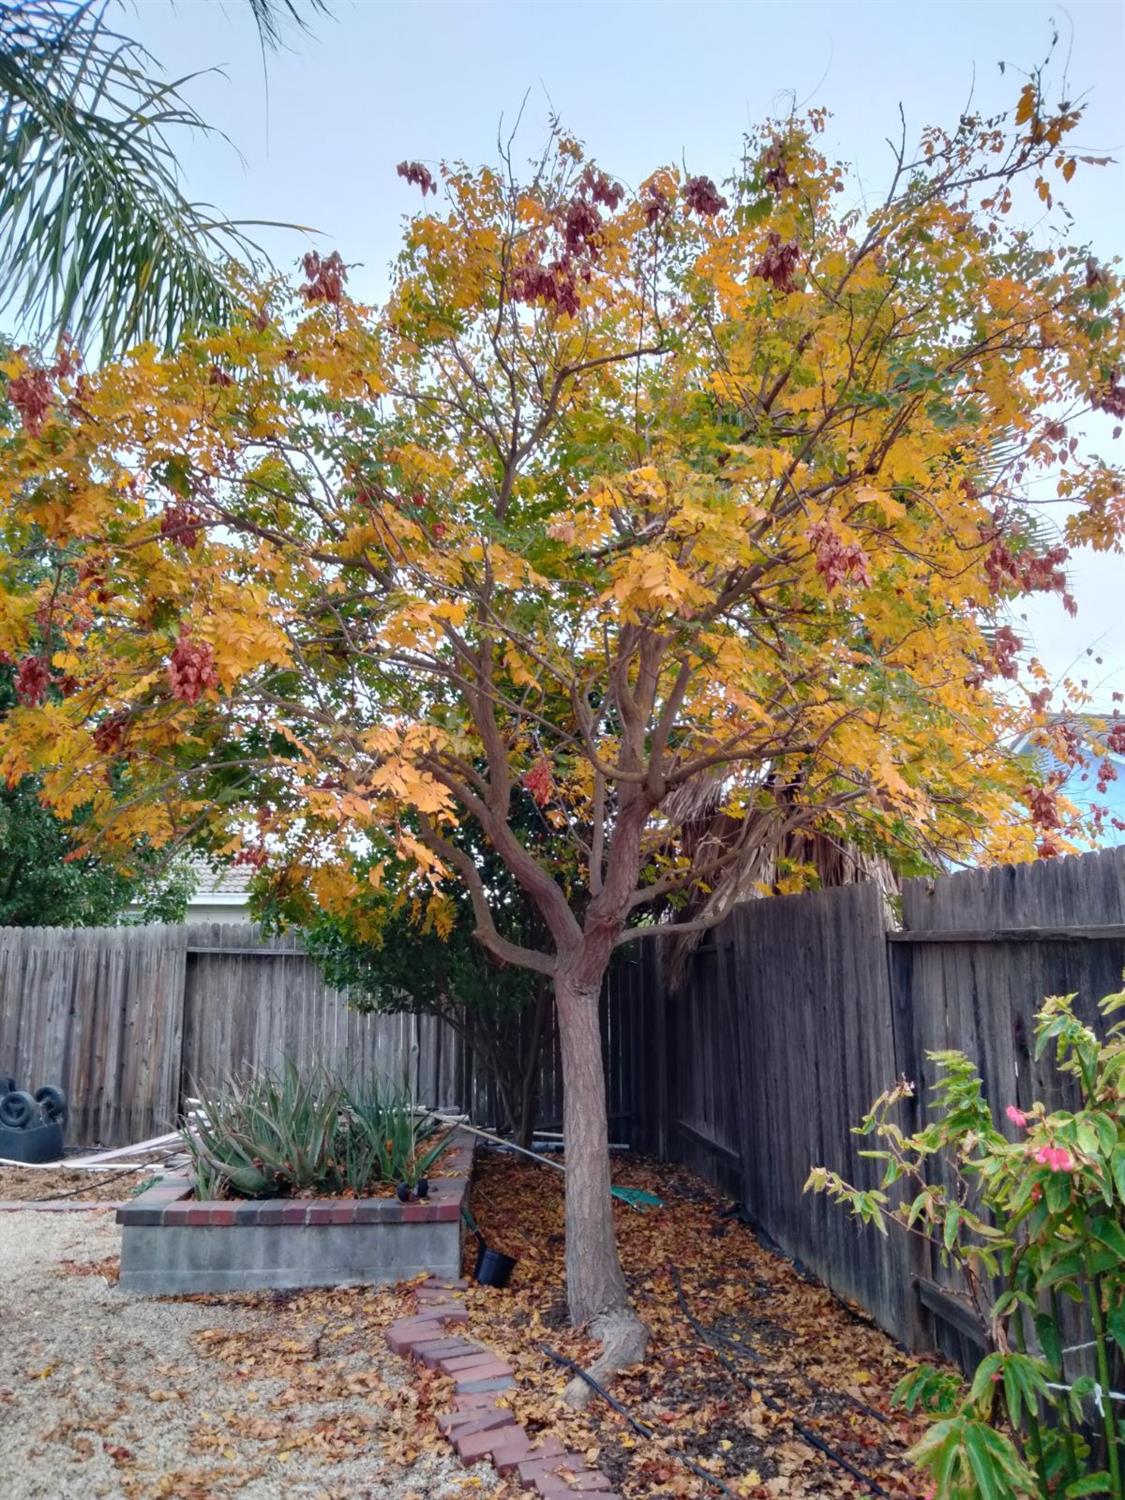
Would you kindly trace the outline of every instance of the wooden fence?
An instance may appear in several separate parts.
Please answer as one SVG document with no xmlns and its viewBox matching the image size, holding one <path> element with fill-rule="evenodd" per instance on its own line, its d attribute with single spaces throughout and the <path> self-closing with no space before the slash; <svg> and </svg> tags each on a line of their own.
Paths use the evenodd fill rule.
<svg viewBox="0 0 1125 1500">
<path fill-rule="evenodd" d="M 433 1020 L 406 1016 L 361 1016 L 328 987 L 293 937 L 262 941 L 250 925 L 199 925 L 96 929 L 25 928 L 0 930 L 0 1073 L 11 1073 L 25 1089 L 49 1082 L 63 1086 L 71 1102 L 71 1139 L 82 1144 L 120 1145 L 172 1129 L 187 1097 L 200 1085 L 210 1087 L 245 1064 L 276 1064 L 288 1056 L 299 1064 L 323 1063 L 352 1077 L 374 1074 L 410 1078 L 420 1096 L 439 1103 L 457 1102 L 463 1065 L 459 1040 Z"/>
<path fill-rule="evenodd" d="M 275 1066 L 288 1057 L 300 1066 L 322 1064 L 348 1078 L 407 1079 L 420 1101 L 469 1113 L 481 1124 L 498 1123 L 497 1089 L 456 1032 L 433 1017 L 363 1015 L 327 985 L 295 935 L 263 940 L 249 923 L 90 929 L 0 928 L 0 1075 L 13 1075 L 22 1089 L 53 1083 L 65 1088 L 71 1105 L 70 1139 L 77 1144 L 118 1146 L 173 1129 L 187 1098 L 247 1065 Z M 628 1135 L 653 1095 L 645 1086 L 646 1055 L 627 1043 L 644 1035 L 644 1001 L 655 967 L 648 959 L 620 965 L 603 1003 L 603 1035 L 610 1072 L 610 1108 L 615 1136 Z M 539 1123 L 561 1129 L 562 1093 L 557 1038 L 549 1031 L 544 1044 L 539 1085 Z"/>
<path fill-rule="evenodd" d="M 826 1165 L 861 1186 L 875 1185 L 876 1169 L 857 1152 L 869 1143 L 849 1133 L 878 1093 L 902 1076 L 916 1083 L 914 1118 L 919 1119 L 936 1073 L 928 1052 L 958 1048 L 977 1064 L 999 1125 L 1014 1136 L 1002 1113 L 1009 1102 L 1025 1108 L 1036 1096 L 1060 1106 L 1066 1098 L 1049 1063 L 1033 1061 L 1033 1016 L 1046 995 L 1078 992 L 1077 1013 L 1092 1023 L 1099 997 L 1121 988 L 1125 956 L 1125 848 L 1086 856 L 908 882 L 902 894 L 902 928 L 895 929 L 877 888 L 865 885 L 744 904 L 698 952 L 678 997 L 655 992 L 656 1026 L 667 1032 L 668 1077 L 651 1083 L 667 1100 L 666 1154 L 694 1167 L 742 1202 L 752 1220 L 841 1294 L 859 1301 L 892 1333 L 915 1348 L 934 1343 L 965 1360 L 972 1326 L 945 1292 L 946 1273 L 918 1242 L 862 1228 L 826 1199 L 801 1192 L 811 1165 Z"/>
<path fill-rule="evenodd" d="M 899 1076 L 915 1081 L 919 1109 L 935 1076 L 927 1052 L 957 1047 L 976 1061 L 1001 1124 L 1005 1104 L 1060 1099 L 1049 1066 L 1034 1064 L 1030 1044 L 1034 1013 L 1044 995 L 1078 991 L 1080 1014 L 1093 1021 L 1098 997 L 1120 987 L 1125 958 L 1125 850 L 906 883 L 898 928 L 874 885 L 745 903 L 701 946 L 676 994 L 662 984 L 656 943 L 635 943 L 611 975 L 601 1007 L 612 1139 L 695 1168 L 743 1204 L 752 1220 L 844 1296 L 856 1299 L 904 1343 L 937 1342 L 962 1357 L 967 1327 L 943 1289 L 943 1270 L 905 1240 L 883 1239 L 801 1188 L 813 1163 L 828 1166 L 863 1186 L 876 1179 L 851 1130 L 875 1097 Z M 327 986 L 294 937 L 262 941 L 248 925 L 0 931 L 0 1074 L 12 1072 L 23 1086 L 59 1082 L 72 1097 L 75 1142 L 117 1145 L 170 1128 L 195 1085 L 211 1086 L 244 1063 L 322 1062 L 349 1075 L 408 1076 L 419 1099 L 469 1112 L 482 1124 L 496 1121 L 495 1088 L 451 1029 L 429 1018 L 361 1016 Z M 557 1037 L 547 1034 L 540 1073 L 539 1123 L 559 1129 L 561 1085 Z"/>
</svg>

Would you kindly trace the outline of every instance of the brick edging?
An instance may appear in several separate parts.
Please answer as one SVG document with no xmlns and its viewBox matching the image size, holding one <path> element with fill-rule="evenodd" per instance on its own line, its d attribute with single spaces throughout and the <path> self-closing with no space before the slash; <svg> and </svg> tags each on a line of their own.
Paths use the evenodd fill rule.
<svg viewBox="0 0 1125 1500">
<path fill-rule="evenodd" d="M 392 1352 L 413 1358 L 453 1378 L 455 1394 L 452 1411 L 439 1417 L 439 1426 L 466 1465 L 488 1458 L 501 1475 L 516 1475 L 522 1488 L 535 1491 L 544 1500 L 565 1500 L 584 1493 L 594 1500 L 622 1500 L 605 1474 L 589 1466 L 582 1455 L 567 1452 L 555 1437 L 534 1441 L 502 1399 L 505 1392 L 516 1389 L 512 1368 L 492 1350 L 473 1339 L 447 1331 L 450 1325 L 466 1326 L 469 1316 L 460 1295 L 468 1285 L 463 1281 L 443 1281 L 431 1276 L 416 1289 L 414 1316 L 396 1321 L 386 1330 L 386 1341 Z"/>
</svg>

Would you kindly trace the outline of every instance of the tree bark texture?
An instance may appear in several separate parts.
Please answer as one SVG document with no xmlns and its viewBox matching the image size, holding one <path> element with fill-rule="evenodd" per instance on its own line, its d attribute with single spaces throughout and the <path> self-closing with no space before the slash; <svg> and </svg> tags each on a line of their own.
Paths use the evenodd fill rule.
<svg viewBox="0 0 1125 1500">
<path fill-rule="evenodd" d="M 566 1260 L 569 1313 L 574 1324 L 584 1324 L 599 1315 L 628 1306 L 628 1295 L 615 1241 L 610 1186 L 606 1092 L 599 1022 L 600 986 L 585 984 L 562 972 L 555 978 L 564 1090 L 564 1122 L 566 1182 Z"/>
</svg>

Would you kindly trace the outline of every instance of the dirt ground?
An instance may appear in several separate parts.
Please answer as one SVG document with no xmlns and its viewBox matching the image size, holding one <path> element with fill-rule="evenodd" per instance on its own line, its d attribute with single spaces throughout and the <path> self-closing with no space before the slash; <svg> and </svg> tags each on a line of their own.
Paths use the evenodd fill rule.
<svg viewBox="0 0 1125 1500">
<path fill-rule="evenodd" d="M 657 1496 L 702 1497 L 726 1494 L 753 1500 L 873 1495 L 915 1500 L 929 1488 L 904 1455 L 923 1430 L 891 1409 L 890 1392 L 915 1362 L 858 1310 L 845 1307 L 819 1282 L 761 1244 L 752 1231 L 729 1212 L 731 1206 L 690 1171 L 616 1157 L 614 1182 L 656 1193 L 665 1206 L 641 1212 L 616 1201 L 617 1236 L 634 1303 L 653 1335 L 646 1363 L 616 1379 L 612 1393 L 654 1436 L 644 1437 L 598 1397 L 581 1417 L 568 1417 L 556 1399 L 571 1373 L 551 1363 L 547 1350 L 587 1365 L 594 1348 L 565 1323 L 562 1174 L 507 1156 L 477 1153 L 471 1211 L 490 1245 L 520 1259 L 509 1290 L 500 1294 L 476 1287 L 468 1293 L 474 1333 L 498 1347 L 521 1376 L 522 1393 L 513 1404 L 526 1427 L 554 1433 L 573 1450 L 590 1454 L 628 1500 Z M 720 1482 L 714 1485 L 689 1468 L 685 1458 Z"/>
<path fill-rule="evenodd" d="M 114 1170 L 101 1171 L 75 1170 L 62 1167 L 22 1167 L 0 1165 L 0 1201 L 51 1202 L 81 1201 L 86 1202 L 111 1202 L 124 1201 L 139 1191 L 155 1178 L 160 1169 L 149 1165 L 138 1169 L 125 1166 Z"/>
</svg>

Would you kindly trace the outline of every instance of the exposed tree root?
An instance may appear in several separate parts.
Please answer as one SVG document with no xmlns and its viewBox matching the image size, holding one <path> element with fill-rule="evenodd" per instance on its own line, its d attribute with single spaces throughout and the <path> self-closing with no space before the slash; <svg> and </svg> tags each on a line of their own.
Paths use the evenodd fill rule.
<svg viewBox="0 0 1125 1500">
<path fill-rule="evenodd" d="M 604 1385 L 620 1370 L 643 1360 L 649 1343 L 649 1331 L 633 1311 L 627 1307 L 600 1315 L 590 1323 L 590 1332 L 601 1342 L 601 1351 L 589 1369 L 588 1374 L 600 1384 Z M 568 1384 L 564 1393 L 565 1403 L 576 1408 L 584 1408 L 593 1393 L 591 1386 L 576 1375 Z"/>
</svg>

